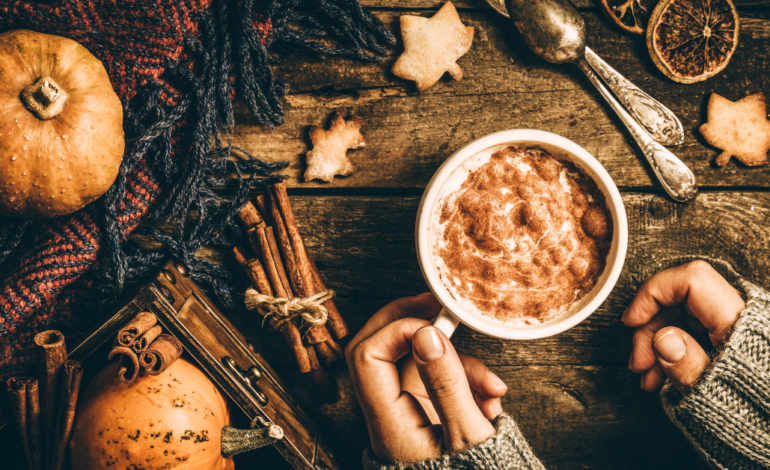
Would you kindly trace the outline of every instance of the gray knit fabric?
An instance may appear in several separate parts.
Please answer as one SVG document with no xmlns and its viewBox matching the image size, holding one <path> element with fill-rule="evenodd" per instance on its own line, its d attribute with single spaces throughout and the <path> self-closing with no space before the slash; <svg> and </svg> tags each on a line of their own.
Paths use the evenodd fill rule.
<svg viewBox="0 0 770 470">
<path fill-rule="evenodd" d="M 747 295 L 747 306 L 741 314 L 725 347 L 714 360 L 697 384 L 683 397 L 669 381 L 661 392 L 664 408 L 671 419 L 692 443 L 713 469 L 736 470 L 770 468 L 770 294 L 746 280 L 740 279 L 735 284 Z"/>
<path fill-rule="evenodd" d="M 482 469 L 495 470 L 546 470 L 541 462 L 535 457 L 512 418 L 504 413 L 491 422 L 498 432 L 486 441 L 454 454 L 445 454 L 436 459 L 429 459 L 414 463 L 404 463 L 388 464 L 378 461 L 370 448 L 364 452 L 363 463 L 364 470 L 476 470 Z"/>
</svg>

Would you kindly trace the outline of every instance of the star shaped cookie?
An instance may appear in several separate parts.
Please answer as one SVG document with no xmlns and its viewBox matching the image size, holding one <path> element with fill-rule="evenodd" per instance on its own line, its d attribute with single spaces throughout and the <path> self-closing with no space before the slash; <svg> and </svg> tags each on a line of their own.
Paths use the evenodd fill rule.
<svg viewBox="0 0 770 470">
<path fill-rule="evenodd" d="M 335 175 L 347 176 L 353 173 L 355 168 L 346 155 L 347 149 L 357 149 L 366 146 L 360 130 L 365 121 L 356 115 L 347 121 L 339 113 L 335 113 L 330 127 L 327 131 L 317 126 L 311 126 L 310 137 L 313 149 L 307 153 L 307 169 L 304 175 L 305 182 L 315 179 L 319 179 L 326 182 L 331 182 Z"/>
<path fill-rule="evenodd" d="M 729 100 L 715 93 L 710 96 L 707 111 L 709 121 L 700 127 L 700 132 L 710 144 L 724 151 L 716 159 L 717 166 L 725 166 L 733 155 L 747 166 L 760 166 L 768 163 L 767 153 L 770 148 L 770 123 L 767 119 L 765 96 L 760 92 L 745 97 L 735 102 Z"/>
<path fill-rule="evenodd" d="M 455 62 L 469 50 L 473 40 L 474 28 L 463 25 L 455 8 L 451 2 L 447 2 L 433 17 L 400 16 L 400 26 L 405 50 L 393 66 L 392 71 L 397 77 L 415 81 L 418 90 L 422 92 L 434 85 L 446 71 L 454 80 L 462 79 L 462 70 Z"/>
</svg>

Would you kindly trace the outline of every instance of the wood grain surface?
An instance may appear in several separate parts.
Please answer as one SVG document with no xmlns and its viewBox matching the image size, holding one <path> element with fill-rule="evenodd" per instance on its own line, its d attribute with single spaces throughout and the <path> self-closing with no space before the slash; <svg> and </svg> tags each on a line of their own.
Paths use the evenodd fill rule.
<svg viewBox="0 0 770 470">
<path fill-rule="evenodd" d="M 278 67 L 275 74 L 291 85 L 290 93 L 284 100 L 286 123 L 271 132 L 258 125 L 243 106 L 236 107 L 238 125 L 233 132 L 234 141 L 258 158 L 291 161 L 288 184 L 306 187 L 328 187 L 326 183 L 302 181 L 310 125 L 326 126 L 334 110 L 363 117 L 366 123 L 362 129 L 367 144 L 364 149 L 348 152 L 358 171 L 352 176 L 334 179 L 333 187 L 378 188 L 422 188 L 444 159 L 469 142 L 492 132 L 515 128 L 533 128 L 554 132 L 576 141 L 598 158 L 621 188 L 659 188 L 644 158 L 617 117 L 575 66 L 548 64 L 530 52 L 508 20 L 490 10 L 463 12 L 460 19 L 477 30 L 472 48 L 458 61 L 465 77 L 457 83 L 445 77 L 428 91 L 419 94 L 412 83 L 394 76 L 389 70 L 402 48 L 398 26 L 399 11 L 376 13 L 400 39 L 384 63 L 378 64 L 297 56 Z M 619 32 L 599 11 L 584 12 L 589 32 L 589 45 L 612 66 L 677 113 L 685 128 L 685 142 L 672 150 L 693 169 L 702 187 L 770 187 L 770 167 L 748 168 L 734 160 L 723 169 L 712 163 L 719 151 L 707 144 L 696 129 L 706 120 L 705 105 L 712 91 L 734 100 L 761 89 L 770 95 L 770 84 L 764 77 L 770 65 L 767 49 L 770 38 L 770 14 L 752 10 L 742 14 L 740 45 L 725 71 L 707 81 L 689 85 L 676 84 L 663 76 L 649 58 L 644 38 Z M 430 16 L 432 12 L 409 13 Z"/>
<path fill-rule="evenodd" d="M 516 417 L 535 451 L 551 469 L 661 469 L 704 468 L 689 445 L 665 418 L 656 394 L 646 394 L 639 389 L 639 377 L 627 370 L 632 331 L 618 320 L 639 285 L 658 270 L 682 263 L 684 256 L 695 255 L 725 260 L 758 284 L 770 286 L 770 232 L 770 192 L 707 192 L 690 205 L 675 204 L 658 194 L 623 193 L 629 224 L 629 246 L 625 267 L 616 288 L 605 303 L 582 324 L 555 337 L 525 342 L 498 340 L 461 326 L 453 340 L 458 350 L 479 358 L 503 377 L 510 388 L 503 405 Z M 291 197 L 302 235 L 330 288 L 338 292 L 338 305 L 352 332 L 358 331 L 373 313 L 393 299 L 426 291 L 415 254 L 413 226 L 420 197 L 307 195 Z M 321 405 L 314 399 L 311 388 L 297 372 L 279 333 L 263 330 L 249 313 L 232 311 L 231 320 L 280 373 L 333 436 L 343 443 L 338 453 L 347 468 L 356 468 L 361 451 L 368 443 L 364 424 L 344 367 L 334 373 L 347 397 L 335 405 Z M 230 253 L 206 249 L 201 254 L 239 272 Z M 151 249 L 155 244 L 138 234 L 131 239 Z M 235 291 L 246 289 L 244 276 Z"/>
</svg>

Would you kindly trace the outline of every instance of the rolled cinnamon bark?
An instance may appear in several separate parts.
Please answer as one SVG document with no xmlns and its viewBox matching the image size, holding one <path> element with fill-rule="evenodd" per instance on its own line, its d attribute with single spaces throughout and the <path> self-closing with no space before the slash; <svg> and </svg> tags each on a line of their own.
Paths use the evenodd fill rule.
<svg viewBox="0 0 770 470">
<path fill-rule="evenodd" d="M 29 436 L 28 410 L 27 395 L 27 387 L 26 378 L 20 377 L 12 377 L 7 382 L 7 389 L 10 398 L 14 416 L 24 452 L 29 468 L 33 469 L 34 465 L 30 449 Z"/>
<path fill-rule="evenodd" d="M 267 209 L 270 213 L 275 231 L 275 235 L 288 276 L 296 296 L 301 297 L 308 297 L 303 281 L 298 269 L 294 252 L 292 248 L 291 243 L 277 200 L 272 196 L 267 199 Z"/>
<path fill-rule="evenodd" d="M 306 350 L 312 370 L 319 370 L 321 367 L 317 355 L 313 346 L 306 346 Z"/>
<path fill-rule="evenodd" d="M 299 330 L 293 322 L 283 322 L 280 326 L 272 319 L 270 319 L 270 325 L 279 330 L 291 348 L 301 372 L 304 373 L 311 371 L 311 365 L 300 334 Z M 264 295 L 274 296 L 273 291 L 267 276 L 259 260 L 247 260 L 241 251 L 236 247 L 234 251 L 239 262 L 246 270 L 253 286 L 256 290 Z"/>
<path fill-rule="evenodd" d="M 67 358 L 66 346 L 64 336 L 61 332 L 54 330 L 49 330 L 37 334 L 34 339 L 36 346 L 36 358 L 37 378 L 41 418 L 42 446 L 45 457 L 46 467 L 51 461 L 51 452 L 53 445 L 57 405 L 62 367 Z"/>
<path fill-rule="evenodd" d="M 138 355 L 145 351 L 154 340 L 162 333 L 162 329 L 161 325 L 155 325 L 144 333 L 142 336 L 135 340 L 131 347 L 134 352 Z"/>
<path fill-rule="evenodd" d="M 329 339 L 325 341 L 326 345 L 334 352 L 337 357 L 342 358 L 344 357 L 344 348 L 336 341 L 332 338 L 329 338 Z"/>
<path fill-rule="evenodd" d="M 323 304 L 329 313 L 328 318 L 328 322 L 331 326 L 330 329 L 335 332 L 336 339 L 341 339 L 348 335 L 349 331 L 333 299 L 331 299 Z M 312 271 L 315 284 L 323 291 L 328 290 L 313 259 L 309 257 L 308 260 Z"/>
<path fill-rule="evenodd" d="M 332 338 L 327 328 L 323 325 L 319 325 L 311 328 L 307 328 L 304 334 L 304 337 L 307 342 L 312 345 L 324 342 Z"/>
<path fill-rule="evenodd" d="M 247 230 L 253 227 L 265 227 L 266 225 L 262 215 L 261 215 L 257 209 L 251 202 L 247 202 L 243 207 L 238 213 L 238 216 L 241 221 L 243 225 Z"/>
<path fill-rule="evenodd" d="M 316 286 L 314 281 L 313 270 L 296 222 L 286 190 L 285 184 L 279 183 L 270 188 L 270 196 L 275 199 L 286 227 L 296 263 L 298 272 L 305 290 L 303 297 L 311 296 L 321 291 L 321 285 Z M 329 313 L 329 328 L 338 340 L 348 335 L 348 330 L 336 307 L 329 307 L 331 300 L 324 303 Z"/>
<path fill-rule="evenodd" d="M 183 348 L 180 342 L 174 337 L 168 334 L 161 334 L 147 349 L 140 357 L 140 363 L 147 373 L 151 375 L 159 375 L 168 367 L 182 355 Z"/>
<path fill-rule="evenodd" d="M 248 231 L 249 238 L 251 242 L 254 252 L 260 257 L 267 274 L 276 297 L 292 299 L 293 297 L 291 289 L 287 290 L 278 269 L 278 265 L 273 257 L 269 244 L 267 236 L 267 230 L 254 228 Z M 284 270 L 283 278 L 287 277 Z M 280 264 L 280 258 L 276 261 Z"/>
<path fill-rule="evenodd" d="M 254 203 L 263 217 L 263 218 L 268 216 L 269 212 L 269 211 L 266 204 L 266 198 L 264 194 L 258 195 L 255 199 Z"/>
<path fill-rule="evenodd" d="M 119 356 L 120 364 L 118 375 L 120 380 L 124 383 L 130 383 L 134 381 L 138 375 L 140 367 L 137 354 L 129 347 L 119 345 L 116 340 L 116 342 L 108 356 L 108 360 L 112 360 L 115 356 Z"/>
<path fill-rule="evenodd" d="M 29 446 L 32 457 L 33 464 L 32 466 L 33 470 L 43 470 L 43 459 L 44 453 L 43 446 L 42 421 L 38 380 L 29 378 L 26 380 L 27 417 Z"/>
<path fill-rule="evenodd" d="M 334 362 L 338 359 L 334 352 L 332 350 L 325 342 L 321 342 L 313 345 L 314 348 L 318 356 L 324 363 L 328 365 Z"/>
<path fill-rule="evenodd" d="M 119 331 L 117 338 L 118 344 L 127 347 L 131 347 L 135 340 L 151 328 L 157 323 L 157 319 L 153 313 L 149 312 L 142 312 L 135 317 L 125 326 Z"/>
<path fill-rule="evenodd" d="M 62 383 L 56 429 L 56 438 L 53 450 L 53 463 L 51 467 L 54 470 L 61 470 L 64 462 L 64 457 L 71 435 L 74 422 L 76 407 L 83 373 L 83 369 L 78 361 L 73 360 L 69 360 L 64 363 L 63 372 Z"/>
</svg>

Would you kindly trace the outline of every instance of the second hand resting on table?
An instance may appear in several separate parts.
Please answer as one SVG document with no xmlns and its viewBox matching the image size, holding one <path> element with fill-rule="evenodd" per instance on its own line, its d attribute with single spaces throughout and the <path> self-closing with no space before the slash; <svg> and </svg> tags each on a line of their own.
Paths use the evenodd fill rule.
<svg viewBox="0 0 770 470">
<path fill-rule="evenodd" d="M 457 353 L 448 338 L 428 321 L 437 315 L 441 306 L 429 292 L 418 296 L 396 300 L 377 312 L 346 347 L 346 357 L 357 398 L 364 412 L 374 453 L 385 465 L 399 462 L 401 466 L 460 452 L 489 439 L 497 432 L 491 421 L 503 412 L 500 399 L 507 391 L 506 384 L 477 359 Z M 745 305 L 742 295 L 707 263 L 695 261 L 657 274 L 644 283 L 622 317 L 624 324 L 635 328 L 629 369 L 642 375 L 641 387 L 648 391 L 659 389 L 667 376 L 683 395 L 699 379 L 711 361 L 701 345 L 709 341 L 716 347 L 723 346 Z M 542 468 L 535 458 L 524 468 Z M 432 466 L 429 468 L 467 468 L 450 466 Z"/>
</svg>

